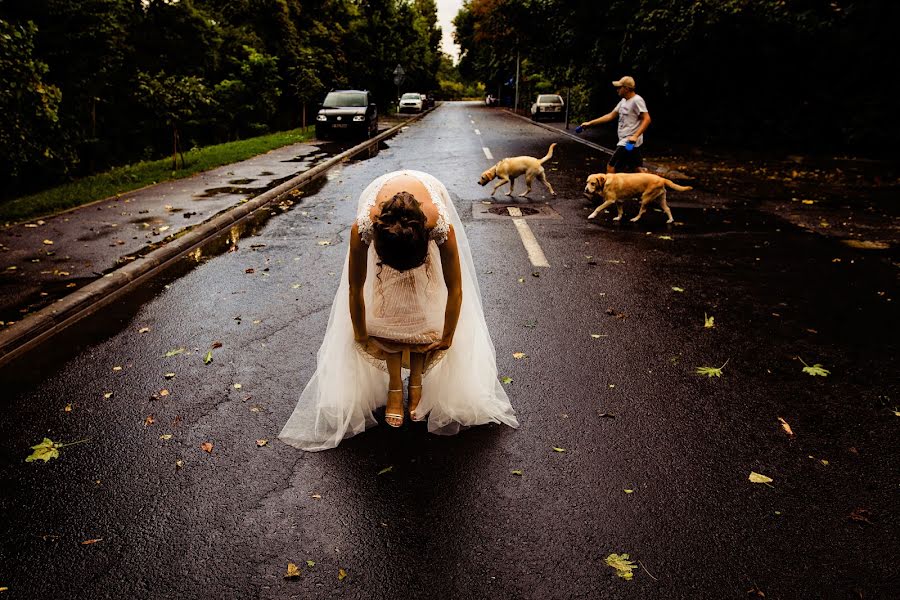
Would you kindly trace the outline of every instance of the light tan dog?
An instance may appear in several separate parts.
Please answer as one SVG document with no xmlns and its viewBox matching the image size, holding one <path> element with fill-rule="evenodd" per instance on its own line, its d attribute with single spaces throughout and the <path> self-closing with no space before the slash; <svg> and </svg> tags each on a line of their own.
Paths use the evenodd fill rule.
<svg viewBox="0 0 900 600">
<path fill-rule="evenodd" d="M 520 196 L 527 196 L 531 191 L 532 183 L 535 178 L 539 179 L 552 195 L 557 195 L 548 181 L 542 164 L 552 157 L 554 148 L 557 144 L 552 142 L 546 155 L 540 159 L 528 156 L 521 156 L 502 159 L 494 166 L 482 173 L 478 182 L 482 187 L 494 179 L 500 179 L 491 192 L 492 197 L 497 189 L 504 184 L 509 183 L 508 197 L 512 195 L 515 179 L 524 174 L 527 188 Z"/>
<path fill-rule="evenodd" d="M 674 219 L 666 200 L 666 187 L 678 191 L 689 191 L 692 187 L 679 185 L 667 179 L 654 174 L 646 173 L 596 173 L 588 176 L 584 193 L 589 197 L 602 196 L 604 200 L 587 218 L 593 219 L 609 206 L 616 204 L 619 215 L 612 220 L 619 221 L 623 215 L 623 201 L 628 198 L 640 196 L 641 200 L 639 212 L 631 221 L 637 222 L 645 212 L 649 203 L 658 199 L 662 209 L 668 217 L 667 223 L 672 223 Z"/>
</svg>

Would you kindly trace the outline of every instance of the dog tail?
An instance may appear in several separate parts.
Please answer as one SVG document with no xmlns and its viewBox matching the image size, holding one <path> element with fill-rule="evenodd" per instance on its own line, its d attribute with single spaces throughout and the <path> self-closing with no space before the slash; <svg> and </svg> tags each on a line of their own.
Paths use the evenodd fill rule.
<svg viewBox="0 0 900 600">
<path fill-rule="evenodd" d="M 557 144 L 556 143 L 552 143 L 549 148 L 547 154 L 541 159 L 538 161 L 542 164 L 548 160 L 552 157 L 554 148 Z"/>
<path fill-rule="evenodd" d="M 688 191 L 694 189 L 690 186 L 681 186 L 668 179 L 664 178 L 665 186 L 671 189 L 678 191 Z"/>
</svg>

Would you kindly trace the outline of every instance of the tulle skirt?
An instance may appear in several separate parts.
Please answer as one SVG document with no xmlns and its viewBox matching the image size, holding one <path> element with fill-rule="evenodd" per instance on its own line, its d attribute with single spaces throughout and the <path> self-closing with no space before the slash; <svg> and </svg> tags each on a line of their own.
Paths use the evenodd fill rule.
<svg viewBox="0 0 900 600">
<path fill-rule="evenodd" d="M 497 378 L 495 352 L 484 317 L 470 249 L 464 229 L 445 187 L 431 175 L 413 170 L 385 174 L 370 184 L 360 197 L 359 208 L 364 209 L 386 180 L 401 173 L 416 176 L 431 191 L 434 201 L 443 203 L 455 232 L 459 255 L 462 284 L 462 307 L 452 346 L 444 352 L 429 355 L 417 415 L 427 415 L 428 432 L 452 436 L 464 427 L 490 423 L 499 423 L 519 427 L 508 397 Z M 373 411 L 387 403 L 388 375 L 383 361 L 360 349 L 355 341 L 349 311 L 349 248 L 325 334 L 317 356 L 317 367 L 278 438 L 291 445 L 309 451 L 317 451 L 336 447 L 341 441 L 377 424 Z M 432 241 L 426 264 L 416 269 L 402 273 L 377 264 L 374 246 L 370 244 L 364 296 L 366 303 L 368 333 L 388 341 L 410 344 L 427 343 L 440 339 L 447 296 L 437 246 Z"/>
</svg>

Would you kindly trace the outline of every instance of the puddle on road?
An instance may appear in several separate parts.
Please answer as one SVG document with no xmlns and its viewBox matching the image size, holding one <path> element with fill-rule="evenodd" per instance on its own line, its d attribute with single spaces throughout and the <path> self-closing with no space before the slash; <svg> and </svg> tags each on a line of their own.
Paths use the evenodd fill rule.
<svg viewBox="0 0 900 600">
<path fill-rule="evenodd" d="M 241 179 L 237 179 L 231 180 L 227 183 L 234 185 L 244 185 L 256 181 L 256 179 L 252 178 L 243 178 Z"/>
</svg>

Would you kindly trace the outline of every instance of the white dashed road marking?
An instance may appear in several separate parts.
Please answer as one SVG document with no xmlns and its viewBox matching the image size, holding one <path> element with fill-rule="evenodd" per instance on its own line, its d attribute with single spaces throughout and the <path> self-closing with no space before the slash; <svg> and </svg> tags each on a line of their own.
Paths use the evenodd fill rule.
<svg viewBox="0 0 900 600">
<path fill-rule="evenodd" d="M 493 156 L 490 151 L 488 147 L 482 147 L 482 149 L 485 155 L 488 160 L 493 160 Z"/>
<path fill-rule="evenodd" d="M 538 267 L 551 267 L 527 222 L 523 219 L 521 210 L 517 207 L 507 207 L 507 211 L 513 219 L 515 225 L 533 266 Z"/>
</svg>

